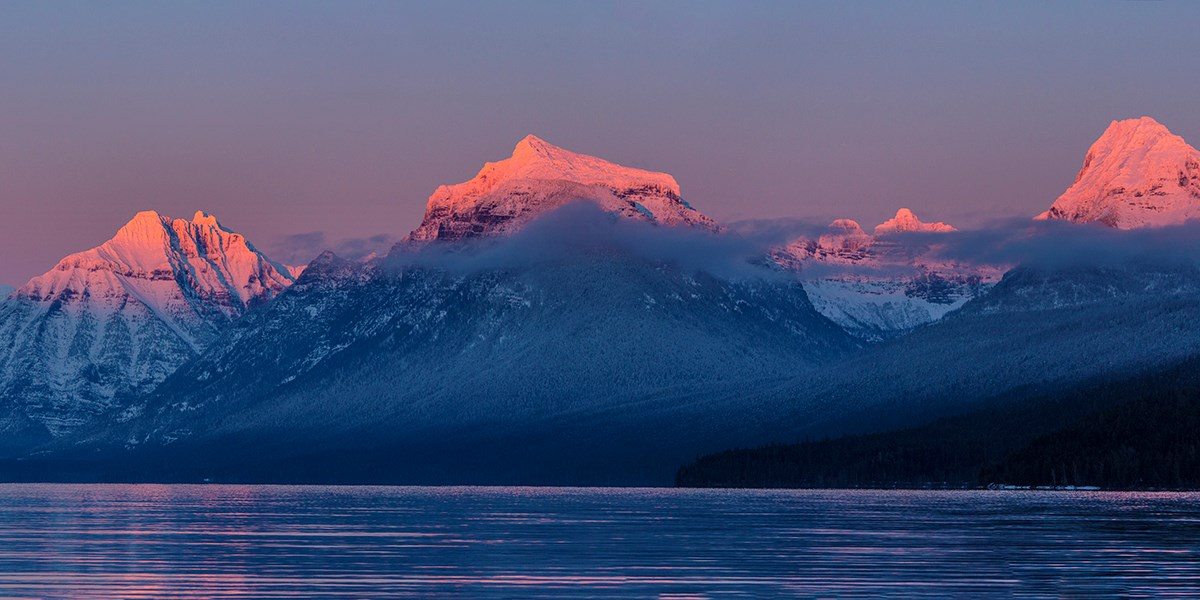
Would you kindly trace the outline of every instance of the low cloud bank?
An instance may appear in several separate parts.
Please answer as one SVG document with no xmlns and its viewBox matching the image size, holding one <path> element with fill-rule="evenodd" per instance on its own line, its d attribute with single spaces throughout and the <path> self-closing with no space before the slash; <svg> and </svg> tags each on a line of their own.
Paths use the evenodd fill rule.
<svg viewBox="0 0 1200 600">
<path fill-rule="evenodd" d="M 691 272 L 703 272 L 724 278 L 784 277 L 779 270 L 764 266 L 769 247 L 758 240 L 731 233 L 717 233 L 682 227 L 665 227 L 615 216 L 588 202 L 577 202 L 565 206 L 534 221 L 517 233 L 504 237 L 476 239 L 461 243 L 398 244 L 383 263 L 392 268 L 425 267 L 471 272 L 499 269 L 521 268 L 542 263 L 573 259 L 580 256 L 617 256 L 666 264 Z"/>
<path fill-rule="evenodd" d="M 769 265 L 770 252 L 799 239 L 815 240 L 828 231 L 827 224 L 795 219 L 745 221 L 731 224 L 724 232 L 717 233 L 681 227 L 665 227 L 617 217 L 588 202 L 576 202 L 546 215 L 511 236 L 475 239 L 459 243 L 398 243 L 380 264 L 393 269 L 433 268 L 464 272 L 519 268 L 586 255 L 609 255 L 636 258 L 726 278 L 776 278 L 790 275 Z M 1022 219 L 994 222 L 978 229 L 941 233 L 900 233 L 877 238 L 875 248 L 884 248 L 894 261 L 867 266 L 805 261 L 803 268 L 808 276 L 827 276 L 845 272 L 876 277 L 914 272 L 901 258 L 919 256 L 924 262 L 1006 269 L 1020 265 L 1048 268 L 1152 266 L 1156 268 L 1194 266 L 1200 261 L 1200 223 L 1146 230 L 1123 231 L 1092 225 Z M 361 259 L 393 240 L 386 235 L 330 241 L 322 232 L 292 235 L 282 247 L 310 253 L 323 246 L 348 259 Z"/>
<path fill-rule="evenodd" d="M 997 223 L 982 229 L 946 234 L 946 241 L 938 246 L 937 255 L 970 264 L 997 265 L 1021 265 L 1046 268 L 1095 267 L 1133 267 L 1141 265 L 1160 267 L 1195 267 L 1200 260 L 1200 223 L 1140 230 L 1118 230 L 1094 224 L 1080 224 L 1058 221 L 1028 221 L 1023 220 Z"/>
</svg>

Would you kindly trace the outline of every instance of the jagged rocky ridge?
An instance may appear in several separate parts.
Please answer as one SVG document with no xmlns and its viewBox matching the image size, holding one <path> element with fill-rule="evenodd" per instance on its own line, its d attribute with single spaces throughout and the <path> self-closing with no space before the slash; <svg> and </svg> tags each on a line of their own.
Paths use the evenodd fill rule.
<svg viewBox="0 0 1200 600">
<path fill-rule="evenodd" d="M 18 288 L 0 306 L 0 428 L 11 445 L 30 437 L 37 439 L 67 434 L 92 417 L 122 409 L 116 399 L 148 391 L 178 367 L 210 345 L 222 329 L 253 306 L 265 303 L 294 282 L 293 270 L 274 263 L 248 243 L 244 237 L 221 226 L 213 216 L 198 212 L 191 220 L 173 219 L 149 211 L 138 214 L 103 245 L 63 258 L 53 269 Z"/>
</svg>

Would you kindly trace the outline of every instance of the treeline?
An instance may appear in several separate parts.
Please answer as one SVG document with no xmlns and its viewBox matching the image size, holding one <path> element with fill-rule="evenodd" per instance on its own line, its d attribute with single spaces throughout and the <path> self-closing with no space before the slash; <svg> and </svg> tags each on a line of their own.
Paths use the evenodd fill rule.
<svg viewBox="0 0 1200 600">
<path fill-rule="evenodd" d="M 1150 391 L 1136 398 L 1085 417 L 1078 422 L 1052 434 L 1040 437 L 996 465 L 982 468 L 980 479 L 1034 485 L 1097 485 L 1111 489 L 1178 488 L 1200 489 L 1200 391 L 1193 387 Z"/>
<path fill-rule="evenodd" d="M 705 456 L 679 469 L 675 483 L 682 487 L 871 488 L 977 487 L 997 483 L 1020 485 L 1094 485 L 1107 489 L 1200 488 L 1200 361 L 1198 357 L 1161 372 L 1118 381 L 1099 381 L 1070 391 L 999 399 L 971 413 L 941 419 L 922 426 L 890 432 L 732 450 Z"/>
</svg>

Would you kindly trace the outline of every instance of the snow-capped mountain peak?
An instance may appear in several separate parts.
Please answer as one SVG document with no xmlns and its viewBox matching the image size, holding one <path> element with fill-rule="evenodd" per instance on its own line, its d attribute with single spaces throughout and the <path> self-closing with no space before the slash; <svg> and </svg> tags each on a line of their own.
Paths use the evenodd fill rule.
<svg viewBox="0 0 1200 600">
<path fill-rule="evenodd" d="M 871 244 L 872 239 L 855 220 L 848 219 L 837 219 L 830 224 L 827 232 L 818 238 L 818 247 L 821 251 L 830 255 L 843 256 L 852 256 L 860 254 Z"/>
<path fill-rule="evenodd" d="M 174 296 L 177 289 L 187 291 L 212 302 L 230 317 L 240 314 L 250 303 L 271 297 L 293 282 L 292 269 L 274 263 L 250 245 L 243 236 L 223 228 L 212 215 L 198 211 L 191 221 L 165 217 L 154 211 L 142 211 L 118 230 L 114 237 L 97 247 L 64 257 L 52 271 L 31 280 L 19 289 L 17 295 L 34 299 L 41 299 L 83 293 L 109 295 L 126 293 L 141 294 L 140 301 L 158 309 L 164 289 L 150 293 L 150 288 L 167 288 L 168 296 Z M 168 280 L 169 284 L 155 283 Z"/>
<path fill-rule="evenodd" d="M 874 234 L 878 235 L 892 233 L 917 232 L 950 232 L 957 231 L 954 227 L 941 222 L 924 223 L 908 208 L 900 208 L 894 217 L 875 227 Z"/>
<path fill-rule="evenodd" d="M 528 135 L 518 143 L 509 159 L 486 165 L 477 178 L 484 178 L 496 183 L 513 179 L 527 179 L 566 180 L 587 185 L 603 185 L 618 188 L 627 188 L 650 184 L 677 195 L 681 192 L 675 178 L 668 174 L 621 166 L 602 159 L 569 151 L 551 144 L 533 135 Z"/>
<path fill-rule="evenodd" d="M 935 257 L 927 240 L 906 240 L 892 234 L 911 232 L 942 233 L 955 232 L 955 228 L 944 223 L 923 223 L 908 208 L 900 208 L 895 217 L 875 227 L 873 235 L 867 234 L 857 222 L 849 219 L 836 219 L 816 240 L 800 239 L 772 252 L 772 258 L 780 266 L 798 273 L 815 308 L 854 335 L 871 340 L 884 339 L 940 319 L 984 291 L 1000 278 L 1002 271 L 993 267 L 947 263 Z"/>
<path fill-rule="evenodd" d="M 507 234 L 516 231 L 535 218 L 571 202 L 581 200 L 595 202 L 605 211 L 624 217 L 670 226 L 692 226 L 715 230 L 718 226 L 714 221 L 693 208 L 682 199 L 678 183 L 671 175 L 622 166 L 599 158 L 569 151 L 531 135 L 521 139 L 508 159 L 487 163 L 472 180 L 458 184 L 440 186 L 429 199 L 424 222 L 408 236 L 413 241 L 451 240 Z"/>
<path fill-rule="evenodd" d="M 191 220 L 167 218 L 154 211 L 139 212 L 102 245 L 64 257 L 52 270 L 31 279 L 0 305 L 0 400 L 0 421 L 19 412 L 22 422 L 37 422 L 54 435 L 81 423 L 89 415 L 106 408 L 119 393 L 150 388 L 215 340 L 221 328 L 254 305 L 269 300 L 294 282 L 293 270 L 273 262 L 248 243 L 244 237 L 221 226 L 213 216 L 199 211 Z"/>
<path fill-rule="evenodd" d="M 220 226 L 214 215 L 201 211 L 197 211 L 193 217 L 191 223 L 198 225 L 203 225 L 216 227 Z"/>
<path fill-rule="evenodd" d="M 1103 134 L 1090 148 L 1074 183 L 1037 219 L 1060 219 L 1078 222 L 1098 222 L 1108 226 L 1123 229 L 1179 224 L 1200 216 L 1200 152 L 1149 116 L 1112 122 Z"/>
</svg>

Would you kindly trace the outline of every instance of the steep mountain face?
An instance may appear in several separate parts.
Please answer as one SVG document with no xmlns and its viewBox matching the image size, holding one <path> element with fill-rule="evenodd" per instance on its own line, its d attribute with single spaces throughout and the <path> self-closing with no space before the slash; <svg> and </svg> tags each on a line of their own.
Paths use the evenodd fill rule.
<svg viewBox="0 0 1200 600">
<path fill-rule="evenodd" d="M 466 272 L 351 264 L 326 255 L 277 301 L 239 321 L 229 340 L 168 378 L 142 408 L 141 417 L 89 440 L 83 447 L 94 452 L 95 442 L 123 447 L 116 462 L 131 460 L 135 469 L 194 479 L 200 476 L 360 481 L 536 483 L 664 483 L 672 467 L 703 452 L 847 432 L 882 431 L 1056 392 L 1107 377 L 1127 377 L 1190 357 L 1200 339 L 1192 325 L 1200 315 L 1200 271 L 1162 265 L 1016 269 L 962 309 L 925 328 L 860 350 L 807 304 L 800 289 L 768 280 L 729 281 L 630 256 L 588 253 L 517 267 Z"/>
<path fill-rule="evenodd" d="M 1090 148 L 1075 182 L 1039 219 L 1059 219 L 1085 223 L 1094 222 L 1121 229 L 1175 225 L 1200 216 L 1200 152 L 1150 117 L 1112 122 L 1105 132 Z"/>
<path fill-rule="evenodd" d="M 599 482 L 626 472 L 628 481 L 666 481 L 681 455 L 715 442 L 742 420 L 733 404 L 717 408 L 708 401 L 718 387 L 732 396 L 853 351 L 859 344 L 812 308 L 801 286 L 776 270 L 744 264 L 744 277 L 715 276 L 702 268 L 685 267 L 654 253 L 669 231 L 594 211 L 584 224 L 558 210 L 510 238 L 398 248 L 391 256 L 364 264 L 347 262 L 327 254 L 314 261 L 294 285 L 268 306 L 239 320 L 224 342 L 179 369 L 119 424 L 90 438 L 123 449 L 120 461 L 186 454 L 189 468 L 232 476 L 280 476 L 294 467 L 318 478 L 362 476 L 413 481 Z M 262 460 L 244 465 L 244 451 Z"/>
<path fill-rule="evenodd" d="M 844 361 L 798 375 L 794 382 L 747 404 L 746 411 L 778 411 L 772 426 L 792 433 L 767 437 L 793 440 L 839 432 L 877 431 L 918 424 L 942 416 L 968 411 L 987 401 L 1005 402 L 1065 389 L 1098 379 L 1127 377 L 1187 359 L 1195 353 L 1200 334 L 1193 325 L 1200 316 L 1200 270 L 1173 259 L 1159 263 L 1024 266 L 1013 269 L 985 293 L 939 321 L 901 337 L 874 345 Z"/>
<path fill-rule="evenodd" d="M 63 258 L 54 269 L 27 282 L 0 304 L 0 428 L 11 442 L 20 436 L 57 436 L 69 431 L 97 413 L 112 409 L 114 396 L 146 391 L 213 342 L 220 330 L 251 307 L 271 299 L 294 281 L 290 270 L 270 261 L 241 236 L 222 227 L 213 216 L 197 212 L 192 220 L 171 219 L 151 211 L 139 213 L 103 245 Z"/>
<path fill-rule="evenodd" d="M 593 202 L 607 212 L 626 218 L 670 226 L 685 226 L 716 230 L 716 223 L 687 204 L 680 195 L 679 185 L 671 175 L 620 166 L 598 158 L 567 151 L 531 135 L 518 142 L 510 158 L 486 164 L 473 180 L 455 185 L 439 187 L 429 199 L 424 222 L 408 236 L 411 241 L 454 240 L 501 235 L 517 231 L 534 219 L 571 202 L 582 200 Z"/>
<path fill-rule="evenodd" d="M 9 294 L 15 290 L 15 287 L 7 285 L 0 284 L 0 300 L 7 297 Z"/>
<path fill-rule="evenodd" d="M 894 217 L 876 227 L 873 235 L 866 233 L 856 221 L 844 219 L 834 221 L 826 232 L 815 240 L 801 239 L 775 251 L 772 258 L 781 266 L 799 272 L 812 302 L 818 311 L 863 340 L 878 341 L 906 333 L 916 327 L 936 321 L 981 294 L 1002 276 L 1004 267 L 973 265 L 938 259 L 934 256 L 938 245 L 936 234 L 955 232 L 955 228 L 944 223 L 923 223 L 908 208 L 901 208 Z"/>
</svg>

